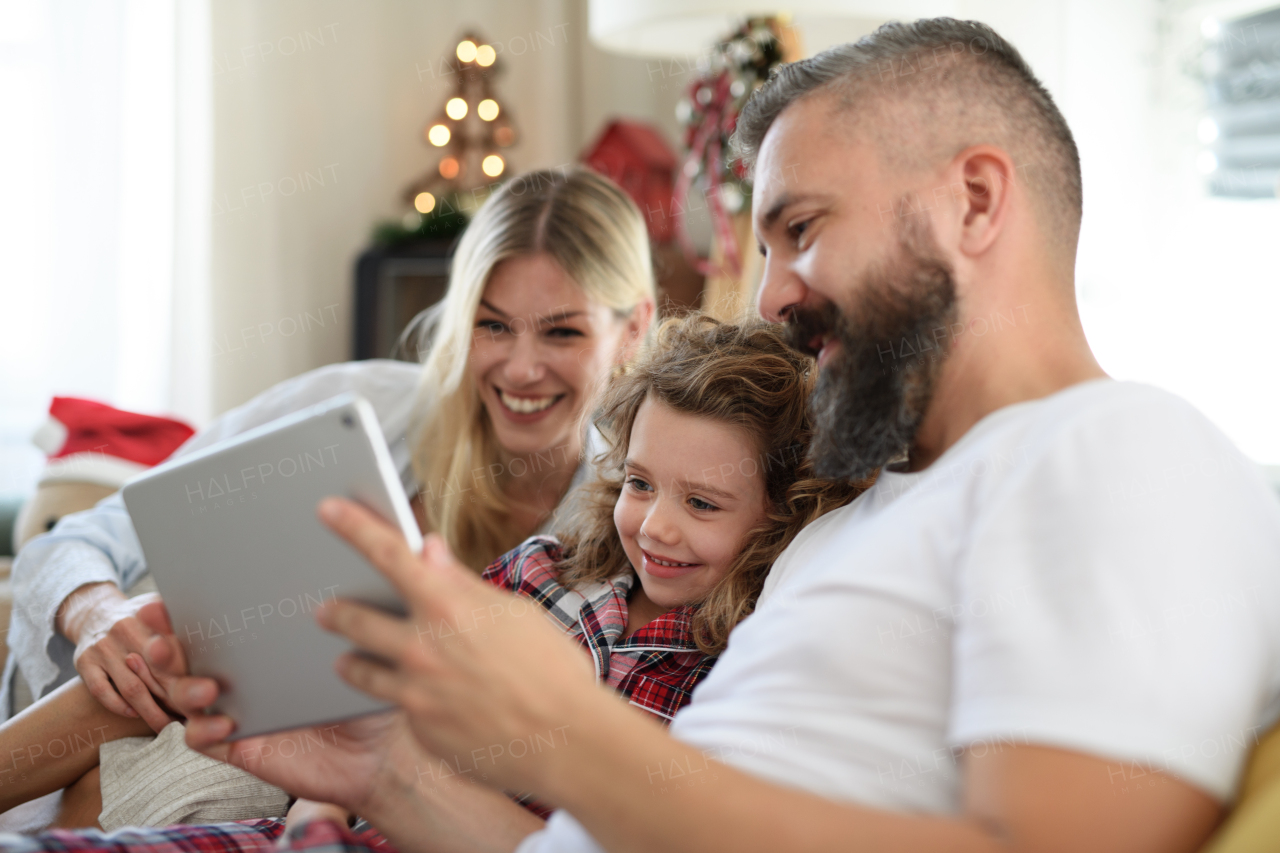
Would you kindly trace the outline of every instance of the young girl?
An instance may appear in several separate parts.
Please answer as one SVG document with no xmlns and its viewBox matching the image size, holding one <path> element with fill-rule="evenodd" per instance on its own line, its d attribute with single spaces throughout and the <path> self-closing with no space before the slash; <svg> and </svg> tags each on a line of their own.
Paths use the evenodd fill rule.
<svg viewBox="0 0 1280 853">
<path fill-rule="evenodd" d="M 663 323 L 654 342 L 608 389 L 596 421 L 608 449 L 596 460 L 595 476 L 574 495 L 555 536 L 534 536 L 493 563 L 483 574 L 491 583 L 534 599 L 590 652 L 600 679 L 665 723 L 688 702 L 693 688 L 710 670 L 734 626 L 751 612 L 771 563 L 808 522 L 854 498 L 866 485 L 814 480 L 805 457 L 812 427 L 806 404 L 813 377 L 811 360 L 789 348 L 775 326 L 760 322 L 731 325 L 696 315 Z M 38 734 L 21 725 L 36 708 L 66 721 L 65 731 L 96 731 L 99 742 L 124 735 L 94 728 L 109 722 L 83 686 L 72 683 L 0 729 L 0 747 L 55 736 L 45 728 Z M 71 772 L 85 773 L 71 756 L 54 761 L 31 761 L 22 768 L 27 779 L 0 788 L 0 808 L 62 786 Z M 290 813 L 290 821 L 319 816 L 337 817 L 336 807 L 300 800 Z M 534 811 L 545 816 L 545 808 L 521 798 Z"/>
</svg>

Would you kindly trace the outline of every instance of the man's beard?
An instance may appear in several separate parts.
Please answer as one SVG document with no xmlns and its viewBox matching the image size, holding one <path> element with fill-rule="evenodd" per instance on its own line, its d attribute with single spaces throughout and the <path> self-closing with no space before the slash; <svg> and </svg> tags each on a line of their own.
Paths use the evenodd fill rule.
<svg viewBox="0 0 1280 853">
<path fill-rule="evenodd" d="M 819 335 L 833 332 L 841 345 L 823 366 L 810 401 L 815 430 L 809 453 L 817 476 L 830 479 L 863 479 L 909 448 L 934 392 L 936 381 L 949 346 L 956 315 L 956 294 L 950 266 L 939 257 L 927 220 L 905 221 L 899 233 L 901 247 L 890 264 L 873 268 L 850 289 L 857 303 L 846 313 L 830 302 L 816 308 L 793 308 L 787 325 L 790 342 L 799 350 L 812 352 L 809 342 Z"/>
</svg>

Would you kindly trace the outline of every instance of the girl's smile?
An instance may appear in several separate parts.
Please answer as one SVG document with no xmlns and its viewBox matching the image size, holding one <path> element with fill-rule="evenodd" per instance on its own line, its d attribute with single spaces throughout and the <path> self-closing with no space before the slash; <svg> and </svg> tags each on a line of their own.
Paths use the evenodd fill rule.
<svg viewBox="0 0 1280 853">
<path fill-rule="evenodd" d="M 643 556 L 643 570 L 649 574 L 661 578 L 675 578 L 690 571 L 701 567 L 702 563 L 692 562 L 683 562 L 657 556 L 642 548 L 641 552 Z"/>
</svg>

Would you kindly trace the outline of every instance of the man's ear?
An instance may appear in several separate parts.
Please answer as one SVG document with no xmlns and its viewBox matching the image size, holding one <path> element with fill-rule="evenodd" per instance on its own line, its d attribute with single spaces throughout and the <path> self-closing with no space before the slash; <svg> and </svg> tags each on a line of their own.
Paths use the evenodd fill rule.
<svg viewBox="0 0 1280 853">
<path fill-rule="evenodd" d="M 991 145 L 978 145 L 962 151 L 955 160 L 960 170 L 963 193 L 960 197 L 960 223 L 959 248 L 962 253 L 971 257 L 981 255 L 993 244 L 1005 226 L 1012 203 L 1011 190 L 1018 177 L 1012 160 L 1004 150 Z"/>
</svg>

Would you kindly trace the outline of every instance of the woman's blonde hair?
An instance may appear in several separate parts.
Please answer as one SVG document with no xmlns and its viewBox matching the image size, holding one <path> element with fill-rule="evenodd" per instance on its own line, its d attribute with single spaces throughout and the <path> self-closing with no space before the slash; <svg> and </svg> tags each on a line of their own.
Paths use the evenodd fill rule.
<svg viewBox="0 0 1280 853">
<path fill-rule="evenodd" d="M 854 483 L 816 479 L 807 455 L 813 427 L 807 403 L 814 381 L 813 360 L 789 347 L 777 326 L 761 321 L 721 322 L 700 313 L 664 321 L 651 345 L 608 390 L 596 420 L 608 447 L 598 458 L 595 478 L 579 490 L 559 534 L 566 555 L 558 566 L 562 583 L 574 585 L 605 580 L 633 570 L 622 544 L 612 516 L 624 482 L 624 464 L 637 412 L 646 399 L 653 399 L 678 412 L 716 420 L 744 430 L 757 450 L 756 467 L 763 475 L 768 507 L 764 521 L 745 536 L 740 551 L 729 569 L 693 611 L 692 624 L 694 638 L 703 653 L 717 654 L 724 649 L 730 630 L 752 612 L 770 566 L 804 526 L 830 510 L 846 504 L 871 484 L 871 480 Z"/>
<path fill-rule="evenodd" d="M 636 204 L 609 178 L 575 164 L 561 169 L 535 171 L 517 176 L 496 190 L 482 205 L 460 239 L 451 263 L 450 280 L 445 298 L 423 318 L 423 357 L 418 409 L 423 414 L 413 437 L 413 466 L 420 483 L 427 524 L 442 535 L 462 562 L 478 572 L 524 537 L 507 522 L 511 506 L 504 493 L 505 475 L 490 476 L 487 471 L 504 471 L 492 425 L 467 370 L 476 315 L 482 295 L 494 268 L 505 259 L 542 253 L 548 254 L 589 297 L 624 317 L 643 301 L 656 296 L 646 223 Z"/>
</svg>

